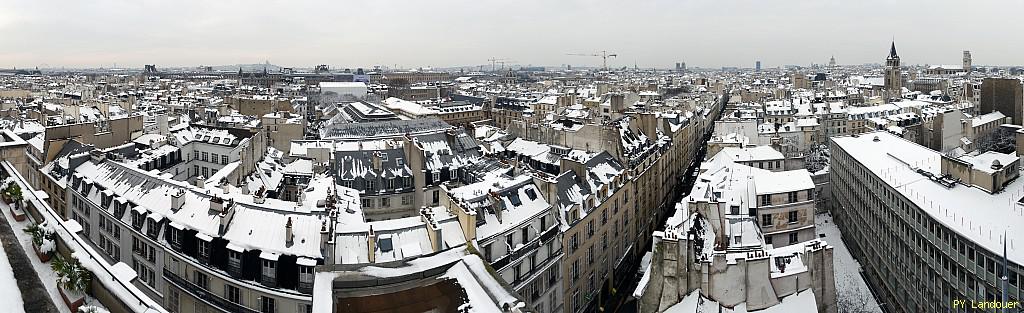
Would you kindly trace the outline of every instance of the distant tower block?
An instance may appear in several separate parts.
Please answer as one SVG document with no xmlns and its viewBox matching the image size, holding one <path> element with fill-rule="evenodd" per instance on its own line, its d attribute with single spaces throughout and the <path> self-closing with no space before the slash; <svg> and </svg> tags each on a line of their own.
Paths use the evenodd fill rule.
<svg viewBox="0 0 1024 313">
<path fill-rule="evenodd" d="M 761 71 L 761 61 L 756 61 L 755 64 L 755 71 Z"/>
<path fill-rule="evenodd" d="M 970 51 L 965 50 L 964 52 L 963 50 L 963 69 L 966 73 L 970 74 L 972 71 L 972 59 Z"/>
</svg>

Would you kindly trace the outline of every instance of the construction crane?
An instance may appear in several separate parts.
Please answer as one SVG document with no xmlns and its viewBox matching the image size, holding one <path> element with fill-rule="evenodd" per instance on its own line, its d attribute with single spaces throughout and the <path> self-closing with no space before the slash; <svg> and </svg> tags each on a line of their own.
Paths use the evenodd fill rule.
<svg viewBox="0 0 1024 313">
<path fill-rule="evenodd" d="M 504 70 L 506 63 L 510 63 L 510 69 L 512 64 L 513 65 L 516 61 L 505 59 L 501 61 L 495 61 L 500 64 L 502 64 L 501 65 L 500 69 Z"/>
<path fill-rule="evenodd" d="M 504 63 L 505 61 L 509 61 L 509 59 L 503 58 L 495 58 L 493 57 L 487 60 L 488 61 L 492 63 L 492 72 L 496 70 L 496 66 L 495 68 L 496 63 L 502 63 L 502 67 L 504 67 Z"/>
<path fill-rule="evenodd" d="M 610 57 L 617 57 L 617 54 L 608 54 L 607 51 L 602 50 L 600 54 L 590 54 L 570 53 L 566 55 L 577 56 L 582 56 L 601 57 L 603 61 L 603 66 L 604 70 L 607 70 L 607 58 Z"/>
</svg>

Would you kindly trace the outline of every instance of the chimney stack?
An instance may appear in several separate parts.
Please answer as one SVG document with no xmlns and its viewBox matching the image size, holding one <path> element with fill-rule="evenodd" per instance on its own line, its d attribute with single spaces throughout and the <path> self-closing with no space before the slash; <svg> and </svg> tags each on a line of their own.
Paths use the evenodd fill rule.
<svg viewBox="0 0 1024 313">
<path fill-rule="evenodd" d="M 330 243 L 331 234 L 328 229 L 327 222 L 323 221 L 321 226 L 320 233 L 320 247 L 322 254 L 324 257 L 324 264 L 327 265 L 334 264 L 333 258 L 330 255 L 332 251 Z"/>
<path fill-rule="evenodd" d="M 286 243 L 290 247 L 293 243 L 293 226 L 291 217 L 288 217 L 285 227 Z"/>
<path fill-rule="evenodd" d="M 373 229 L 372 224 L 368 231 L 367 239 L 368 241 L 368 259 L 369 263 L 375 263 L 376 240 L 376 235 Z"/>
<path fill-rule="evenodd" d="M 185 192 L 183 189 L 179 189 L 171 195 L 171 211 L 176 212 L 181 209 L 184 203 L 184 198 Z"/>
</svg>

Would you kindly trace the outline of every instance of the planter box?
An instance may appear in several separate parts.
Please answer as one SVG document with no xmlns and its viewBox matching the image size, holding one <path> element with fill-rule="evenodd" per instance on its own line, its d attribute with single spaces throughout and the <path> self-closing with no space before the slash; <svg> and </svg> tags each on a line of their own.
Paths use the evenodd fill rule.
<svg viewBox="0 0 1024 313">
<path fill-rule="evenodd" d="M 47 253 L 41 253 L 39 249 L 40 248 L 33 244 L 33 249 L 35 253 L 40 260 L 40 261 L 44 263 L 48 262 L 51 258 L 51 255 Z"/>
<path fill-rule="evenodd" d="M 65 305 L 69 308 L 71 312 L 78 312 L 79 307 L 80 307 L 84 304 L 85 298 L 84 293 L 76 292 L 70 292 L 66 291 L 62 288 L 57 287 L 59 292 Z"/>
<path fill-rule="evenodd" d="M 22 222 L 26 220 L 26 215 L 24 211 L 13 206 L 11 206 L 11 213 L 16 222 Z"/>
</svg>

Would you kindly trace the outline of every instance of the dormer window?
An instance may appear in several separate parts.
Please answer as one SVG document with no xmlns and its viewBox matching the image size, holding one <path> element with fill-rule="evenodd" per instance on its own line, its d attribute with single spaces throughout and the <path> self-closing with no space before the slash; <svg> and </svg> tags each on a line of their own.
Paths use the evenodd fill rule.
<svg viewBox="0 0 1024 313">
<path fill-rule="evenodd" d="M 276 286 L 276 260 L 271 260 L 263 259 L 261 263 L 262 263 L 261 275 L 262 280 L 262 284 L 269 286 Z"/>
<path fill-rule="evenodd" d="M 241 267 L 242 251 L 235 251 L 236 247 L 235 249 L 230 243 L 228 246 L 228 271 L 231 275 L 236 277 L 241 275 Z"/>
<path fill-rule="evenodd" d="M 133 210 L 132 213 L 132 227 L 136 229 L 137 230 L 141 230 L 145 220 L 143 214 Z"/>
<path fill-rule="evenodd" d="M 168 233 L 170 238 L 169 239 L 170 242 L 173 247 L 180 249 L 181 245 L 180 230 L 177 229 L 173 227 L 169 227 L 169 229 Z"/>
<path fill-rule="evenodd" d="M 196 242 L 197 242 L 197 254 L 200 261 L 204 263 L 208 263 L 210 254 L 210 242 L 203 240 L 203 238 L 199 238 Z"/>
<path fill-rule="evenodd" d="M 151 220 L 148 224 L 147 230 L 147 234 L 150 238 L 155 239 L 158 237 L 160 227 L 159 226 L 160 224 L 155 221 Z"/>
<path fill-rule="evenodd" d="M 104 192 L 101 196 L 101 207 L 105 209 L 109 207 L 111 200 L 112 196 L 110 196 L 105 193 Z"/>
<path fill-rule="evenodd" d="M 119 219 L 123 216 L 129 206 L 127 202 L 122 202 L 115 206 L 115 217 Z"/>
</svg>

